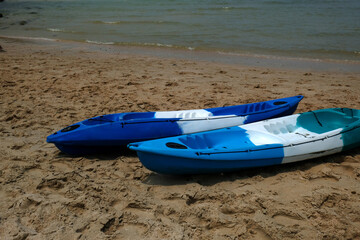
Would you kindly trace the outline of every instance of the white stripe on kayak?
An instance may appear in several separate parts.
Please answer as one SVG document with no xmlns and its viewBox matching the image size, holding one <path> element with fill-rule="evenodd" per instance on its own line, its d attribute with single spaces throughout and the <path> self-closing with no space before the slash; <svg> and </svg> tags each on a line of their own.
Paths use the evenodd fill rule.
<svg viewBox="0 0 360 240">
<path fill-rule="evenodd" d="M 267 120 L 242 126 L 241 128 L 245 129 L 251 142 L 255 145 L 272 144 L 280 144 L 284 146 L 284 158 L 282 163 L 286 163 L 324 156 L 342 151 L 343 143 L 341 134 L 342 128 L 321 134 L 315 133 L 301 127 L 296 126 L 298 114 L 291 116 Z"/>
<path fill-rule="evenodd" d="M 196 118 L 194 119 L 201 118 L 206 118 L 212 116 L 212 113 L 203 109 L 199 109 L 195 110 L 188 110 L 174 111 L 170 111 L 156 112 L 155 114 L 155 118 L 172 118 L 189 119 Z"/>
<path fill-rule="evenodd" d="M 247 118 L 247 116 L 233 116 L 235 117 L 219 118 L 218 117 L 214 118 L 210 117 L 207 119 L 188 121 L 178 121 L 177 123 L 183 134 L 187 134 L 206 131 L 212 130 L 229 127 L 240 125 L 244 124 L 244 123 Z"/>
<path fill-rule="evenodd" d="M 282 163 L 286 163 L 304 160 L 328 155 L 336 153 L 341 151 L 343 146 L 343 142 L 341 138 L 341 134 L 327 138 L 328 133 L 319 134 L 313 139 L 308 140 L 323 139 L 318 141 L 312 141 L 304 144 L 296 145 L 284 148 L 284 158 Z M 331 135 L 338 133 L 342 130 L 340 129 L 333 131 L 331 131 Z"/>
</svg>

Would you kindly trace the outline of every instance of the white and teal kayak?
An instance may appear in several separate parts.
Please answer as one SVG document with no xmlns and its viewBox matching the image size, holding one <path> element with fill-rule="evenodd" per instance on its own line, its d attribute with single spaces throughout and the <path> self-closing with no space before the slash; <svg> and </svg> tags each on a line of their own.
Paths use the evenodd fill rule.
<svg viewBox="0 0 360 240">
<path fill-rule="evenodd" d="M 245 168 L 266 166 L 294 162 L 329 155 L 360 146 L 360 110 L 345 108 L 334 108 L 313 111 L 247 124 L 240 126 L 199 133 L 128 144 L 129 148 L 136 151 L 143 165 L 153 171 L 165 174 L 192 174 L 234 171 Z"/>
</svg>

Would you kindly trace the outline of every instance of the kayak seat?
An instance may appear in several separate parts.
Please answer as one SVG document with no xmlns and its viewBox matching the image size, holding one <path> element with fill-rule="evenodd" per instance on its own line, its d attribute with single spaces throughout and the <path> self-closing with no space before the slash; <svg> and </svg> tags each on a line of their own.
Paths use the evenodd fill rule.
<svg viewBox="0 0 360 240">
<path fill-rule="evenodd" d="M 339 128 L 343 128 L 343 127 L 359 120 L 359 117 L 353 116 L 349 116 L 344 113 L 333 112 L 329 113 L 324 112 L 320 112 L 316 114 L 318 119 L 322 123 L 323 127 L 327 128 L 330 130 L 338 129 Z"/>
<path fill-rule="evenodd" d="M 224 131 L 212 132 L 201 134 L 191 135 L 185 135 L 179 138 L 180 142 L 185 145 L 189 148 L 194 149 L 214 149 L 212 148 L 221 149 L 228 149 L 239 148 L 239 146 L 244 146 L 250 144 L 250 141 L 245 133 L 245 130 L 240 129 L 237 131 L 233 129 L 230 131 Z"/>
<path fill-rule="evenodd" d="M 294 132 L 297 128 L 296 126 L 291 124 L 284 121 L 280 122 L 272 123 L 268 125 L 264 125 L 264 127 L 269 133 L 277 135 L 280 134 L 286 134 Z"/>
<path fill-rule="evenodd" d="M 298 125 L 312 132 L 320 134 L 338 129 L 343 128 L 350 124 L 360 120 L 358 116 L 352 116 L 347 113 L 337 111 L 333 109 L 326 109 L 328 110 L 313 112 L 309 112 L 301 114 L 297 120 L 297 125 Z"/>
<path fill-rule="evenodd" d="M 248 106 L 246 110 L 245 108 L 245 113 L 250 113 L 264 110 L 271 107 L 268 103 L 264 102 L 260 102 L 262 103 L 254 103 L 246 105 L 247 106 Z"/>
<path fill-rule="evenodd" d="M 213 112 L 213 115 L 217 116 L 220 115 L 234 115 L 232 114 L 241 115 L 246 115 L 253 112 L 265 110 L 271 108 L 275 107 L 266 102 L 262 102 L 260 103 L 253 103 L 244 105 L 229 107 L 222 109 L 221 108 Z"/>
<path fill-rule="evenodd" d="M 174 118 L 186 119 L 199 118 L 206 118 L 210 116 L 212 114 L 210 113 L 201 113 L 194 111 L 182 111 L 184 112 L 179 112 L 174 115 Z"/>
<path fill-rule="evenodd" d="M 90 125 L 96 125 L 105 124 L 117 121 L 118 119 L 117 114 L 107 114 L 109 115 L 104 115 L 91 118 L 83 121 L 82 124 L 89 126 Z"/>
</svg>

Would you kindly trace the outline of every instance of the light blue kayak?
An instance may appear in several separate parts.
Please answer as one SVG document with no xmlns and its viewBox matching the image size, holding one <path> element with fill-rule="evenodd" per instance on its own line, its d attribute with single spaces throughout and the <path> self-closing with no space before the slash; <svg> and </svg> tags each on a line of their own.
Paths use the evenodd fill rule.
<svg viewBox="0 0 360 240">
<path fill-rule="evenodd" d="M 233 106 L 203 109 L 172 111 L 146 112 L 132 112 L 112 114 L 105 115 L 92 118 L 73 124 L 47 137 L 47 142 L 53 143 L 62 151 L 69 154 L 81 155 L 107 151 L 117 149 L 121 146 L 125 146 L 130 143 L 140 141 L 180 135 L 217 129 L 244 124 L 261 120 L 292 114 L 296 109 L 303 96 L 298 96 L 278 99 L 262 102 Z"/>
<path fill-rule="evenodd" d="M 252 123 L 240 126 L 193 134 L 129 144 L 129 148 L 136 151 L 140 160 L 145 167 L 156 172 L 166 174 L 192 174 L 234 171 L 245 168 L 265 166 L 294 162 L 332 154 L 360 146 L 360 110 L 345 108 L 335 108 L 314 111 Z"/>
</svg>

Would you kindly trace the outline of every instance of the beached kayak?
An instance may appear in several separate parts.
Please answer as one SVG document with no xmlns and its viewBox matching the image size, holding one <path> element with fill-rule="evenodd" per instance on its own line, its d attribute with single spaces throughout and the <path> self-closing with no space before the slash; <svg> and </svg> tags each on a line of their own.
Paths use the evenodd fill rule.
<svg viewBox="0 0 360 240">
<path fill-rule="evenodd" d="M 360 146 L 360 110 L 345 108 L 334 108 L 308 112 L 244 125 L 206 132 L 161 139 L 129 144 L 129 148 L 136 151 L 143 165 L 153 171 L 165 174 L 192 174 L 234 171 L 245 168 L 273 165 L 294 162 L 332 154 Z"/>
<path fill-rule="evenodd" d="M 105 151 L 121 146 L 125 146 L 129 143 L 134 142 L 200 132 L 234 126 L 262 120 L 292 114 L 296 109 L 298 104 L 304 97 L 300 95 L 292 97 L 242 105 L 204 109 L 176 111 L 150 112 L 131 112 L 105 115 L 92 118 L 71 125 L 47 137 L 47 142 L 53 143 L 62 151 L 69 154 L 86 154 Z"/>
</svg>

